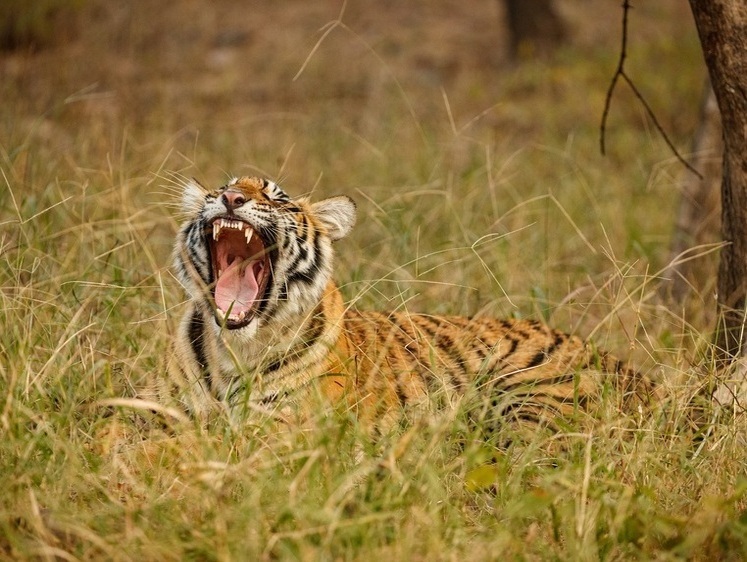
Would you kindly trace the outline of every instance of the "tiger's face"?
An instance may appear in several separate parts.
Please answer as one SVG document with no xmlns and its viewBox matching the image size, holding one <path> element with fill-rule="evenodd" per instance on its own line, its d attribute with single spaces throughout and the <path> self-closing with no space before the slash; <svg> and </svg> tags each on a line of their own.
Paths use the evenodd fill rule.
<svg viewBox="0 0 747 562">
<path fill-rule="evenodd" d="M 177 238 L 174 259 L 177 272 L 181 281 L 202 309 L 212 311 L 217 325 L 226 329 L 252 335 L 262 326 L 276 320 L 284 321 L 309 311 L 318 303 L 331 276 L 332 258 L 332 242 L 348 234 L 355 222 L 356 210 L 353 201 L 347 197 L 335 197 L 311 204 L 305 199 L 292 200 L 276 183 L 260 178 L 241 177 L 213 191 L 209 191 L 193 181 L 184 187 L 182 206 L 188 216 Z"/>
</svg>

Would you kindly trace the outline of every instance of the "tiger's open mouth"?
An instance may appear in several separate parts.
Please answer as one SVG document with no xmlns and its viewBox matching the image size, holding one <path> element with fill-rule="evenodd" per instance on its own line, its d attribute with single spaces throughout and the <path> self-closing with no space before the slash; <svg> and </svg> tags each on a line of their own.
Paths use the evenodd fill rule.
<svg viewBox="0 0 747 562">
<path fill-rule="evenodd" d="M 250 225 L 240 220 L 223 218 L 218 218 L 211 222 L 206 234 L 210 250 L 214 282 L 212 291 L 216 309 L 217 320 L 229 329 L 236 329 L 246 326 L 252 319 L 264 297 L 271 274 L 270 260 L 263 240 Z"/>
</svg>

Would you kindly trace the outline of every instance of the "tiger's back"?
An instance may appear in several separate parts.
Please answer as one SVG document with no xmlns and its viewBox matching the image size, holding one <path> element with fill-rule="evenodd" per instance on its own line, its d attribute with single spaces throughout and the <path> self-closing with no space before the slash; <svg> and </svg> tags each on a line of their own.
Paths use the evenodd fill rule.
<svg viewBox="0 0 747 562">
<path fill-rule="evenodd" d="M 579 411 L 588 410 L 606 385 L 616 392 L 619 406 L 634 411 L 649 404 L 656 391 L 651 381 L 606 352 L 600 352 L 579 338 L 553 329 L 534 320 L 504 320 L 486 317 L 436 316 L 424 314 L 364 312 L 351 311 L 346 314 L 344 331 L 358 378 L 356 392 L 368 411 L 375 411 L 376 418 L 415 405 L 427 405 L 437 396 L 440 403 L 455 404 L 464 394 L 473 393 L 488 401 L 493 420 L 512 420 L 531 424 L 546 423 L 557 417 L 570 418 Z"/>
<path fill-rule="evenodd" d="M 580 339 L 531 320 L 502 320 L 485 317 L 436 316 L 398 311 L 386 313 L 355 310 L 346 306 L 332 278 L 332 242 L 348 234 L 355 220 L 355 207 L 349 199 L 338 197 L 316 203 L 291 198 L 274 183 L 260 178 L 239 178 L 212 192 L 192 183 L 185 188 L 185 209 L 190 213 L 176 241 L 175 258 L 177 272 L 192 299 L 178 333 L 161 394 L 176 400 L 188 412 L 203 417 L 218 407 L 284 412 L 301 412 L 310 402 L 311 393 L 320 394 L 326 401 L 351 409 L 365 424 L 388 426 L 408 411 L 452 406 L 466 396 L 475 396 L 489 409 L 492 422 L 549 423 L 556 417 L 570 417 L 579 411 L 591 411 L 606 387 L 615 391 L 618 406 L 635 410 L 651 401 L 657 390 L 650 380 Z"/>
</svg>

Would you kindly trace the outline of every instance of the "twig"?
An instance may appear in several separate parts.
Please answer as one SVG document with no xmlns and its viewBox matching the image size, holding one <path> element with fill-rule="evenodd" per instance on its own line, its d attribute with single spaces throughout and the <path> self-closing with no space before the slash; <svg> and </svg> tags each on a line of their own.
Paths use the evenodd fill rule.
<svg viewBox="0 0 747 562">
<path fill-rule="evenodd" d="M 628 13 L 631 7 L 630 0 L 624 0 L 623 5 L 622 37 L 620 55 L 616 71 L 612 79 L 606 95 L 600 128 L 600 150 L 603 156 L 606 154 L 605 137 L 607 119 L 611 103 L 611 99 L 618 80 L 621 76 L 629 86 L 638 100 L 640 101 L 658 131 L 670 149 L 678 160 L 690 171 L 702 180 L 703 176 L 688 162 L 679 153 L 658 121 L 652 109 L 625 71 L 624 66 L 627 55 L 627 45 Z"/>
<path fill-rule="evenodd" d="M 340 11 L 336 19 L 326 24 L 322 28 L 324 32 L 307 56 L 302 65 L 292 80 L 294 82 L 299 78 L 314 55 L 330 33 L 336 29 L 339 26 L 343 25 L 342 20 L 347 4 L 347 0 L 344 0 Z"/>
<path fill-rule="evenodd" d="M 606 95 L 601 124 L 600 129 L 600 150 L 602 155 L 606 155 L 605 138 L 606 122 L 611 102 L 611 98 L 618 79 L 624 72 L 624 64 L 627 54 L 627 35 L 628 13 L 630 7 L 629 0 L 624 0 L 623 7 L 622 41 L 617 69 L 612 79 Z"/>
<path fill-rule="evenodd" d="M 652 109 L 631 80 L 626 73 L 622 72 L 621 75 L 644 107 L 652 120 L 656 128 L 662 135 L 663 139 L 680 162 L 688 169 L 702 180 L 704 179 L 701 173 L 697 171 L 694 167 L 681 156 L 664 131 L 657 119 Z"/>
</svg>

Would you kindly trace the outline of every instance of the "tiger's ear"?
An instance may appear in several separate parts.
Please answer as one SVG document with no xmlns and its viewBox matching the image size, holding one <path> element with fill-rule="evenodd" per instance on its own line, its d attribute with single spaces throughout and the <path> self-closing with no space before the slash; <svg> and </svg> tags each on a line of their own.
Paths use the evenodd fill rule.
<svg viewBox="0 0 747 562">
<path fill-rule="evenodd" d="M 327 231 L 327 233 L 333 241 L 341 239 L 351 231 L 356 221 L 356 206 L 352 199 L 346 196 L 337 196 L 314 203 L 311 206 L 314 216 L 320 221 Z"/>
</svg>

